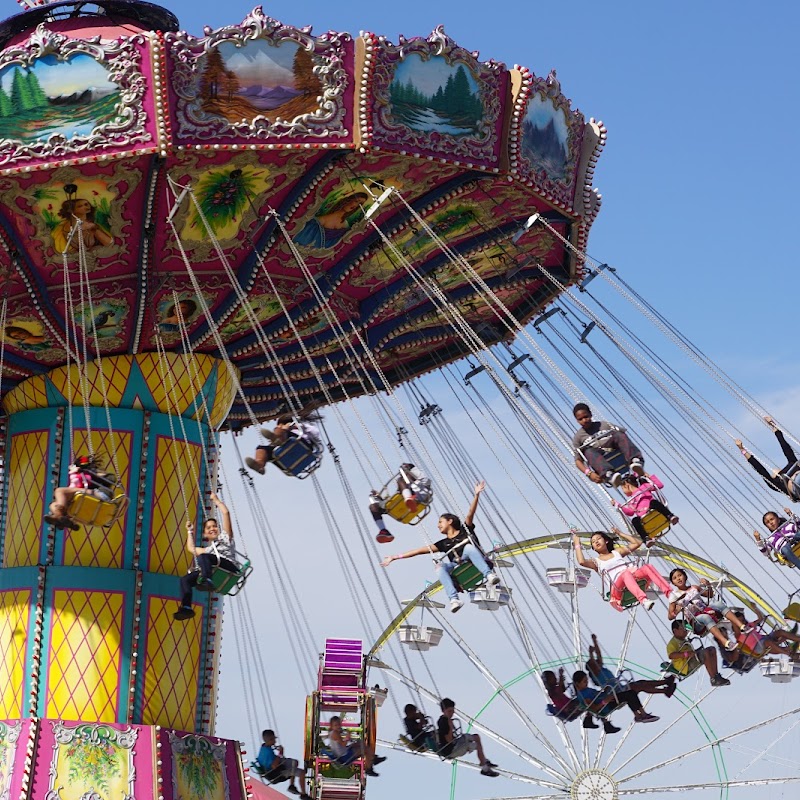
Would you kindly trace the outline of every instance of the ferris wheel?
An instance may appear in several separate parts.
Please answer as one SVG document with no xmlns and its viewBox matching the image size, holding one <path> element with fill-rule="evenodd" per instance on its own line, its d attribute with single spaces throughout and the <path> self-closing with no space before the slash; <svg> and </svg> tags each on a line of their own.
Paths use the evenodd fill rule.
<svg viewBox="0 0 800 800">
<path fill-rule="evenodd" d="M 455 712 L 464 735 L 478 734 L 501 779 L 489 785 L 470 776 L 479 768 L 470 754 L 451 760 L 451 798 L 480 796 L 538 800 L 569 797 L 573 800 L 608 800 L 639 795 L 659 797 L 683 793 L 699 798 L 758 797 L 768 790 L 771 797 L 793 796 L 800 779 L 800 766 L 794 756 L 800 728 L 800 705 L 787 686 L 800 671 L 782 657 L 756 652 L 749 661 L 726 668 L 722 649 L 714 654 L 733 686 L 718 689 L 709 684 L 709 671 L 698 662 L 686 675 L 678 675 L 674 696 L 640 695 L 648 711 L 661 717 L 651 725 L 639 724 L 624 706 L 613 712 L 613 723 L 621 729 L 607 733 L 598 723 L 603 715 L 587 715 L 585 706 L 566 716 L 554 715 L 540 677 L 545 670 L 572 672 L 584 669 L 590 632 L 612 613 L 584 572 L 571 565 L 541 570 L 542 564 L 564 562 L 560 551 L 570 552 L 570 534 L 556 534 L 505 545 L 492 554 L 504 578 L 499 586 L 476 586 L 470 593 L 471 606 L 453 617 L 436 598 L 442 586 L 433 584 L 407 603 L 373 645 L 369 666 L 408 690 L 422 709 L 430 710 L 433 729 L 442 693 L 468 692 Z M 615 657 L 604 656 L 605 666 L 618 675 L 623 686 L 636 688 L 662 679 L 671 673 L 653 615 L 662 616 L 664 605 L 650 613 L 633 606 L 619 620 L 620 638 L 602 643 Z M 660 544 L 650 550 L 649 559 L 663 574 L 676 566 L 712 584 L 728 606 L 745 608 L 749 617 L 759 616 L 762 632 L 787 627 L 781 611 L 726 569 L 677 547 Z M 408 737 L 390 741 L 383 722 L 378 745 L 419 758 L 439 760 L 434 730 L 426 746 L 409 747 Z M 397 638 L 418 655 L 411 672 L 387 662 L 382 648 Z M 485 692 L 475 691 L 475 674 L 486 684 Z M 711 638 L 692 642 L 701 654 Z"/>
</svg>

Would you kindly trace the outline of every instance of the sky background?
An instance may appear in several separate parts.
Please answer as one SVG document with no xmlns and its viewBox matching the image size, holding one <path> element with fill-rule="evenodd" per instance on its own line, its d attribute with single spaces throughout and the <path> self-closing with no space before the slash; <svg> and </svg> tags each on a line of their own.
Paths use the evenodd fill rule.
<svg viewBox="0 0 800 800">
<path fill-rule="evenodd" d="M 271 3 L 264 11 L 284 23 L 314 26 L 314 32 L 371 30 L 396 42 L 398 34 L 426 36 L 439 23 L 456 42 L 484 58 L 525 65 L 541 77 L 555 67 L 564 92 L 586 116 L 603 120 L 609 140 L 594 177 L 604 203 L 589 240 L 589 253 L 618 267 L 619 273 L 775 415 L 797 430 L 796 255 L 791 234 L 796 216 L 798 98 L 795 43 L 800 14 L 796 3 L 779 1 L 759 8 L 735 2 L 512 4 L 409 0 L 395 4 Z M 290 756 L 300 755 L 305 671 L 316 669 L 296 657 L 293 645 L 307 634 L 319 651 L 326 635 L 361 635 L 354 593 L 375 604 L 369 630 L 380 629 L 397 608 L 395 599 L 378 591 L 377 557 L 362 545 L 352 511 L 344 499 L 330 458 L 318 474 L 333 511 L 323 516 L 310 481 L 295 482 L 274 472 L 254 482 L 272 529 L 263 555 L 245 511 L 248 502 L 238 490 L 231 495 L 257 569 L 244 596 L 226 607 L 218 734 L 253 742 L 249 730 L 276 727 Z M 733 531 L 721 505 L 730 472 L 732 504 L 736 504 L 748 477 L 734 449 L 706 448 L 700 476 L 680 464 L 680 443 L 654 440 L 648 455 L 678 488 L 669 494 L 670 504 L 682 517 L 681 542 L 757 583 L 780 607 L 795 576 L 753 559 L 744 521 Z M 517 469 L 511 456 L 500 466 L 471 426 L 450 377 L 432 377 L 422 383 L 484 469 L 491 495 L 529 536 L 563 528 L 564 509 L 532 489 L 526 502 L 512 487 Z M 797 684 L 774 685 L 751 673 L 702 705 L 713 724 L 729 730 L 797 706 Z M 490 689 L 450 643 L 422 657 L 412 653 L 415 676 L 473 713 L 486 701 Z M 392 752 L 379 780 L 369 781 L 369 797 L 397 800 L 424 786 L 424 798 L 449 795 L 449 767 Z M 461 631 L 503 680 L 523 671 L 518 645 L 494 615 L 466 607 L 457 617 Z M 326 420 L 362 502 L 372 475 L 381 472 L 380 457 L 365 450 L 366 467 L 349 453 L 352 434 L 369 448 L 354 409 L 328 410 Z M 671 363 L 777 463 L 779 453 L 767 430 L 677 354 Z M 169 6 L 190 33 L 239 21 L 252 8 L 246 3 L 172 2 Z M 626 623 L 591 594 L 582 596 L 583 614 L 611 653 L 620 648 Z M 760 731 L 727 755 L 734 772 L 776 737 L 796 763 L 798 732 L 786 722 L 782 728 Z M 525 613 L 541 623 L 542 658 L 568 656 L 550 628 L 564 626 L 563 606 L 541 598 Z M 631 656 L 653 668 L 668 635 L 661 606 L 658 624 L 651 617 L 633 637 Z M 535 786 L 460 776 L 456 798 L 537 795 Z M 697 728 L 682 721 L 635 759 L 638 764 L 669 757 L 673 745 L 694 747 Z M 390 573 L 399 597 L 412 596 L 432 574 L 424 559 L 395 563 Z M 300 598 L 289 637 L 284 630 L 275 593 L 275 565 L 280 579 L 292 583 Z M 671 784 L 713 779 L 711 760 L 696 756 L 663 777 Z M 330 516 L 339 521 L 351 559 L 352 589 L 342 574 L 330 541 Z M 630 422 L 624 410 L 588 375 L 587 400 L 616 420 Z M 531 737 L 507 711 L 491 709 L 493 727 L 518 742 Z M 796 786 L 731 790 L 732 798 L 796 798 Z M 544 726 L 541 694 L 527 682 L 519 702 Z M 392 741 L 401 728 L 395 708 L 388 702 L 381 717 L 379 735 Z M 797 774 L 797 767 L 776 758 L 744 776 Z M 394 529 L 399 539 L 383 553 L 420 546 L 420 532 Z M 453 502 L 463 511 L 468 488 L 461 484 L 436 503 L 437 514 Z M 755 525 L 771 501 L 763 491 L 742 514 Z M 657 731 L 635 731 L 626 744 L 635 753 Z M 493 759 L 515 770 L 519 763 L 493 745 L 487 747 Z M 222 437 L 227 472 L 235 470 L 232 441 Z M 658 697 L 651 708 L 669 723 L 674 712 Z M 390 437 L 374 434 L 388 461 L 394 459 Z M 653 396 L 653 415 L 680 426 Z M 236 443 L 248 453 L 258 439 L 248 431 Z M 276 719 L 261 701 L 267 685 Z M 555 555 L 535 568 L 560 564 Z M 636 315 L 629 307 L 619 311 L 626 320 Z M 397 690 L 396 703 L 408 702 L 408 695 Z M 686 689 L 690 696 L 704 687 L 702 682 Z M 502 403 L 492 412 L 504 419 Z M 355 513 L 368 522 L 365 507 Z"/>
</svg>

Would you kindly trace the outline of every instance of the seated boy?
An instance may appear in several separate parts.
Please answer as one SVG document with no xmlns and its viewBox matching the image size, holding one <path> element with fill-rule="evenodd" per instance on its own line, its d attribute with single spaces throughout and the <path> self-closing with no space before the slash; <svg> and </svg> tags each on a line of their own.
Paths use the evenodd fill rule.
<svg viewBox="0 0 800 800">
<path fill-rule="evenodd" d="M 310 796 L 306 793 L 305 772 L 299 768 L 297 760 L 285 758 L 283 754 L 283 747 L 276 744 L 276 736 L 274 730 L 267 729 L 262 732 L 262 743 L 256 762 L 259 774 L 271 783 L 277 783 L 285 779 L 290 780 L 287 790 L 290 794 L 299 795 L 302 800 L 310 800 Z M 300 783 L 300 790 L 295 784 L 298 779 Z"/>
<path fill-rule="evenodd" d="M 482 746 L 481 737 L 477 734 L 467 734 L 457 733 L 454 723 L 455 705 L 454 701 L 445 697 L 440 703 L 442 714 L 437 723 L 439 755 L 444 758 L 458 758 L 476 750 L 481 768 L 481 774 L 490 777 L 496 777 L 500 774 L 491 769 L 497 766 L 487 759 Z"/>
</svg>

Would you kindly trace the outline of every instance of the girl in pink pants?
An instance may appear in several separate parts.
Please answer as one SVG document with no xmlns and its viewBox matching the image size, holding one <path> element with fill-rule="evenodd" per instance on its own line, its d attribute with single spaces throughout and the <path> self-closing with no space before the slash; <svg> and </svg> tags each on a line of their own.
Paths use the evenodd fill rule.
<svg viewBox="0 0 800 800">
<path fill-rule="evenodd" d="M 653 609 L 654 601 L 649 599 L 637 583 L 637 579 L 643 579 L 655 585 L 667 598 L 668 602 L 676 602 L 683 593 L 673 589 L 667 581 L 655 568 L 648 564 L 638 566 L 630 555 L 642 545 L 642 540 L 626 535 L 614 527 L 613 534 L 602 532 L 592 533 L 591 544 L 596 554 L 595 558 L 585 558 L 582 549 L 580 539 L 576 533 L 572 537 L 577 561 L 580 566 L 592 569 L 600 574 L 604 581 L 608 580 L 610 587 L 610 603 L 617 611 L 622 611 L 621 598 L 626 587 L 647 611 Z M 622 537 L 627 542 L 627 546 L 615 547 L 618 537 Z"/>
</svg>

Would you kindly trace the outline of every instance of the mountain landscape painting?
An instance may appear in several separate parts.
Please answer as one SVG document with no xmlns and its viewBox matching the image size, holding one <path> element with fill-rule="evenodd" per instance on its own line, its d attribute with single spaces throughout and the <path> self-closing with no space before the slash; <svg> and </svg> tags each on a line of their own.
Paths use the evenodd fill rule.
<svg viewBox="0 0 800 800">
<path fill-rule="evenodd" d="M 65 61 L 50 55 L 34 60 L 30 66 L 10 65 L 0 70 L 0 139 L 10 139 L 24 142 L 45 141 L 56 132 L 69 140 L 78 135 L 88 135 L 98 126 L 116 119 L 119 96 L 119 86 L 108 78 L 108 70 L 89 55 L 78 54 Z"/>
<path fill-rule="evenodd" d="M 319 105 L 318 98 L 323 92 L 322 82 L 314 73 L 314 62 L 312 54 L 294 42 L 285 42 L 275 45 L 265 40 L 256 40 L 239 47 L 227 41 L 207 53 L 200 77 L 200 105 L 206 113 L 223 117 L 233 123 L 252 120 L 259 116 L 273 121 L 278 117 L 288 120 L 316 111 Z"/>
<path fill-rule="evenodd" d="M 398 65 L 390 85 L 391 115 L 396 121 L 418 131 L 435 131 L 457 137 L 477 134 L 484 111 L 477 82 L 471 71 L 464 64 L 449 64 L 443 56 L 435 56 L 425 61 L 412 52 Z"/>
<path fill-rule="evenodd" d="M 535 170 L 543 169 L 551 179 L 558 181 L 566 178 L 568 159 L 568 126 L 565 112 L 555 106 L 552 100 L 537 93 L 531 99 L 522 126 L 522 153 L 531 163 Z"/>
</svg>

